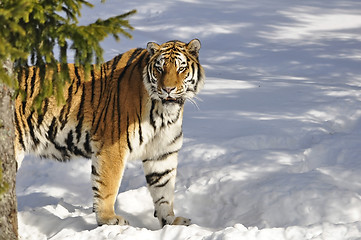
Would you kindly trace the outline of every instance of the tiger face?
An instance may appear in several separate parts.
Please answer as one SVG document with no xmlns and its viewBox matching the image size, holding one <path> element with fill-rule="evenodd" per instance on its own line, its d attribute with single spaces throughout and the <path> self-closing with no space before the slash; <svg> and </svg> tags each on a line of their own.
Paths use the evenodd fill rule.
<svg viewBox="0 0 361 240">
<path fill-rule="evenodd" d="M 166 105 L 173 104 L 184 105 L 185 100 L 193 98 L 197 94 L 204 84 L 204 70 L 200 65 L 198 59 L 198 54 L 201 46 L 199 39 L 194 39 L 187 44 L 179 41 L 170 41 L 160 45 L 153 42 L 148 43 L 147 48 L 150 55 L 150 60 L 147 66 L 144 70 L 144 83 L 149 94 L 152 99 L 159 100 Z"/>
</svg>

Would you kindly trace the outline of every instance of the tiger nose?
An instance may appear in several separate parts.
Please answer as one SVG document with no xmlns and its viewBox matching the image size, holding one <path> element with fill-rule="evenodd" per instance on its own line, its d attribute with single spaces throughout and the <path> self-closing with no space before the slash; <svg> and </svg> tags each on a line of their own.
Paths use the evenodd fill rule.
<svg viewBox="0 0 361 240">
<path fill-rule="evenodd" d="M 163 90 L 167 93 L 169 94 L 177 88 L 175 87 L 163 87 Z"/>
</svg>

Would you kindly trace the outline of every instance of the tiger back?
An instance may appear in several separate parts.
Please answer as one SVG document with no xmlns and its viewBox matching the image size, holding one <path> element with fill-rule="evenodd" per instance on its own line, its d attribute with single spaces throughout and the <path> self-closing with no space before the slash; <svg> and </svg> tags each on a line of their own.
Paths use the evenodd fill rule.
<svg viewBox="0 0 361 240">
<path fill-rule="evenodd" d="M 85 79 L 84 69 L 73 64 L 68 65 L 71 82 L 64 86 L 65 105 L 58 105 L 54 97 L 46 98 L 42 103 L 40 112 L 31 107 L 40 90 L 39 68 L 31 67 L 19 78 L 19 84 L 22 91 L 26 93 L 26 97 L 17 96 L 15 103 L 15 126 L 16 132 L 15 149 L 19 165 L 24 155 L 32 154 L 61 161 L 66 161 L 79 156 L 91 159 L 92 188 L 94 197 L 94 208 L 98 224 L 125 224 L 129 223 L 122 217 L 114 214 L 114 204 L 125 166 L 127 161 L 138 159 L 142 161 L 148 188 L 153 198 L 156 216 L 162 226 L 166 224 L 190 224 L 190 219 L 174 216 L 173 207 L 173 196 L 177 166 L 177 156 L 183 141 L 182 124 L 184 103 L 187 99 L 191 100 L 203 86 L 204 78 L 204 71 L 198 60 L 200 41 L 195 39 L 187 43 L 172 41 L 160 45 L 148 42 L 147 49 L 137 48 L 120 55 L 96 68 L 92 68 L 89 79 Z"/>
</svg>

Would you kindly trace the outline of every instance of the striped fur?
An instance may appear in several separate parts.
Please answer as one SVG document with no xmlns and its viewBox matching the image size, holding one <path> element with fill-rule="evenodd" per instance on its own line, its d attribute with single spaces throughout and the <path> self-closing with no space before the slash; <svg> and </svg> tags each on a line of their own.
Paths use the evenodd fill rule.
<svg viewBox="0 0 361 240">
<path fill-rule="evenodd" d="M 26 94 L 25 100 L 19 95 L 16 100 L 15 120 L 16 132 L 15 148 L 19 164 L 24 155 L 30 153 L 43 157 L 66 161 L 74 157 L 79 156 L 92 159 L 91 173 L 94 196 L 94 207 L 98 224 L 127 224 L 127 220 L 114 214 L 114 205 L 126 161 L 138 159 L 142 160 L 146 179 L 155 207 L 155 214 L 162 226 L 166 224 L 191 224 L 189 219 L 173 216 L 173 196 L 177 166 L 177 156 L 183 142 L 182 123 L 184 102 L 194 97 L 203 86 L 204 72 L 198 60 L 200 41 L 195 39 L 187 44 L 179 41 L 171 41 L 160 45 L 148 42 L 147 49 L 133 49 L 101 65 L 100 69 L 94 67 L 91 71 L 90 79 L 85 79 L 83 68 L 68 64 L 71 81 L 64 88 L 64 97 L 66 101 L 63 106 L 58 106 L 54 97 L 44 99 L 39 112 L 32 109 L 33 101 L 39 93 L 39 69 L 32 67 L 26 70 L 19 80 L 20 87 Z"/>
</svg>

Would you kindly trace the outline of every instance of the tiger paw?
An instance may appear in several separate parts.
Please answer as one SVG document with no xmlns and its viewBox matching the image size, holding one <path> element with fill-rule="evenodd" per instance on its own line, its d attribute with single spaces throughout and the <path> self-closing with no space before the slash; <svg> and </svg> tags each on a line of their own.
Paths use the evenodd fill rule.
<svg viewBox="0 0 361 240">
<path fill-rule="evenodd" d="M 180 217 L 176 217 L 173 222 L 172 225 L 182 225 L 187 226 L 191 225 L 191 219 Z"/>
<path fill-rule="evenodd" d="M 120 216 L 114 215 L 113 217 L 101 218 L 103 219 L 97 218 L 97 221 L 99 226 L 104 225 L 129 225 L 129 222 L 122 217 Z"/>
</svg>

